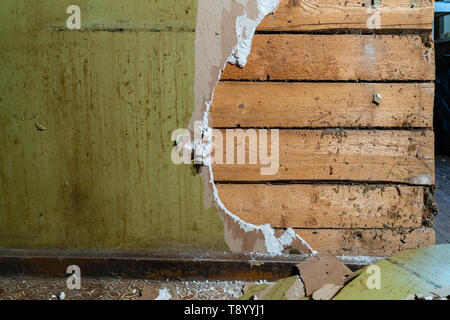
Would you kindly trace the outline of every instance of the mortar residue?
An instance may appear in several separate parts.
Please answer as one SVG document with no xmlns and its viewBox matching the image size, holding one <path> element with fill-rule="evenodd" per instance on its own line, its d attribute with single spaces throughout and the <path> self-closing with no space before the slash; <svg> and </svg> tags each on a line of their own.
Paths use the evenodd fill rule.
<svg viewBox="0 0 450 320">
<path fill-rule="evenodd" d="M 200 174 L 205 180 L 205 207 L 216 206 L 224 222 L 226 242 L 232 252 L 257 252 L 278 255 L 283 253 L 284 248 L 289 246 L 299 241 L 304 249 L 304 253 L 316 253 L 294 230 L 289 227 L 281 237 L 276 237 L 274 229 L 268 224 L 258 226 L 245 222 L 227 209 L 221 200 L 214 182 L 214 175 L 212 165 L 209 160 L 212 140 L 211 132 L 213 125 L 209 115 L 210 108 L 213 100 L 215 88 L 227 63 L 237 64 L 242 67 L 246 65 L 251 50 L 252 40 L 257 27 L 264 18 L 278 7 L 280 0 L 225 0 L 219 1 L 199 0 L 198 4 L 197 23 L 195 45 L 196 54 L 195 71 L 195 109 L 189 125 L 189 132 L 194 133 L 196 122 L 201 124 L 202 137 L 194 141 L 193 145 L 186 146 L 192 151 L 196 149 L 197 161 L 203 160 L 204 165 L 200 170 Z"/>
</svg>

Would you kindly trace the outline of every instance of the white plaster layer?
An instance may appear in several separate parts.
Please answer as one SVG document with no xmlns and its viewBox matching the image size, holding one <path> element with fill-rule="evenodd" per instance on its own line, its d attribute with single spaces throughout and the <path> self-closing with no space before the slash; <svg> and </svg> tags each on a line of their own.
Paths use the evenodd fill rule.
<svg viewBox="0 0 450 320">
<path fill-rule="evenodd" d="M 164 288 L 159 290 L 159 294 L 157 298 L 154 300 L 171 300 L 172 298 L 172 296 L 169 289 L 168 288 Z"/>
<path fill-rule="evenodd" d="M 243 231 L 248 232 L 260 231 L 263 235 L 266 250 L 269 255 L 282 255 L 284 248 L 292 244 L 295 240 L 299 240 L 313 255 L 318 253 L 291 228 L 287 229 L 281 237 L 276 237 L 275 230 L 270 224 L 258 225 L 247 223 L 227 209 L 220 199 L 217 188 L 214 182 L 214 176 L 210 154 L 212 147 L 212 129 L 209 123 L 209 114 L 214 95 L 215 88 L 219 82 L 222 72 L 225 68 L 227 63 L 237 64 L 242 67 L 246 65 L 251 49 L 252 41 L 257 27 L 266 16 L 276 10 L 280 0 L 225 0 L 221 5 L 215 4 L 209 0 L 199 0 L 199 14 L 210 14 L 218 10 L 224 11 L 215 13 L 217 17 L 205 16 L 197 18 L 196 51 L 197 58 L 196 65 L 196 111 L 203 110 L 203 114 L 194 113 L 190 126 L 190 131 L 195 131 L 193 127 L 196 121 L 201 120 L 199 129 L 203 137 L 196 137 L 193 143 L 183 146 L 189 150 L 196 150 L 195 161 L 203 164 L 207 167 L 209 184 L 212 188 L 213 200 L 215 205 L 225 214 L 233 219 Z M 212 37 L 213 32 L 217 37 L 221 26 L 215 25 L 213 19 L 219 17 L 224 12 L 230 14 L 232 4 L 241 4 L 244 14 L 235 17 L 236 44 L 231 48 L 231 52 L 225 53 L 223 52 L 229 38 L 222 40 Z M 248 11 L 249 3 L 256 1 L 257 14 Z M 221 47 L 224 57 L 208 56 Z M 211 79 L 211 72 L 217 70 L 215 79 Z M 220 35 L 225 38 L 224 34 Z"/>
<path fill-rule="evenodd" d="M 228 59 L 228 62 L 238 65 L 242 67 L 246 65 L 248 57 L 251 51 L 252 41 L 257 27 L 268 14 L 274 12 L 278 7 L 280 0 L 258 0 L 257 5 L 258 14 L 256 19 L 252 19 L 248 14 L 244 6 L 244 14 L 236 18 L 236 29 L 237 43 Z"/>
<path fill-rule="evenodd" d="M 358 256 L 338 256 L 337 258 L 347 265 L 359 265 L 363 266 L 370 265 L 374 264 L 381 260 L 386 259 L 382 257 Z"/>
</svg>

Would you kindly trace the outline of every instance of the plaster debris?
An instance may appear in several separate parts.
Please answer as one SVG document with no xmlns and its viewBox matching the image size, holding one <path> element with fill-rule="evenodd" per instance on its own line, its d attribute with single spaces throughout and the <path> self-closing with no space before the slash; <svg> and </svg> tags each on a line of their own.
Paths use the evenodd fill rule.
<svg viewBox="0 0 450 320">
<path fill-rule="evenodd" d="M 180 296 L 192 296 L 197 297 L 206 296 L 210 294 L 210 292 L 221 292 L 227 296 L 231 298 L 237 298 L 241 296 L 242 292 L 242 288 L 246 285 L 245 282 L 239 281 L 185 281 L 180 284 L 176 286 L 176 293 Z"/>
<path fill-rule="evenodd" d="M 149 285 L 150 286 L 145 286 L 141 291 L 140 296 L 140 300 L 147 300 L 145 301 L 154 300 L 179 300 L 179 295 L 178 295 L 176 286 L 170 283 L 167 283 L 167 284 L 155 286 Z"/>
<path fill-rule="evenodd" d="M 159 290 L 159 294 L 157 298 L 154 300 L 171 300 L 172 298 L 172 296 L 169 289 L 168 288 L 164 288 Z"/>
<path fill-rule="evenodd" d="M 46 129 L 45 127 L 37 123 L 35 123 L 35 126 L 38 131 L 45 131 Z"/>
<path fill-rule="evenodd" d="M 382 98 L 381 94 L 374 94 L 373 99 L 373 103 L 376 103 L 374 104 L 379 105 L 381 103 L 382 99 Z"/>
<path fill-rule="evenodd" d="M 196 150 L 194 163 L 202 163 L 207 167 L 209 176 L 209 182 L 212 187 L 213 200 L 217 207 L 222 210 L 224 214 L 228 216 L 245 232 L 261 232 L 264 237 L 264 242 L 268 255 L 282 255 L 285 247 L 291 245 L 295 240 L 299 241 L 313 254 L 317 253 L 291 228 L 287 229 L 281 237 L 277 238 L 274 230 L 270 224 L 260 225 L 251 224 L 244 221 L 227 209 L 220 199 L 215 183 L 211 160 L 212 140 L 212 129 L 209 125 L 209 114 L 212 103 L 214 97 L 215 89 L 220 80 L 222 72 L 228 63 L 237 64 L 242 67 L 246 65 L 251 49 L 252 40 L 257 27 L 266 16 L 276 10 L 279 4 L 280 0 L 257 0 L 257 10 L 256 17 L 250 17 L 246 6 L 242 5 L 245 14 L 236 17 L 235 26 L 237 38 L 237 43 L 232 49 L 228 57 L 217 73 L 217 78 L 213 80 L 215 82 L 210 95 L 207 96 L 209 100 L 203 104 L 206 109 L 203 114 L 201 121 L 195 121 L 194 127 L 194 131 L 201 132 L 201 137 L 194 137 L 194 143 L 183 146 L 188 150 Z M 200 38 L 203 36 L 208 37 L 208 33 L 197 37 Z M 206 28 L 204 32 L 209 32 L 210 28 Z M 205 47 L 199 44 L 200 49 Z M 203 30 L 202 25 L 198 30 Z M 199 69 L 203 70 L 203 64 Z M 209 19 L 206 23 L 210 23 Z"/>
<path fill-rule="evenodd" d="M 371 265 L 376 263 L 381 260 L 385 259 L 385 257 L 380 257 L 360 256 L 338 256 L 337 258 L 347 265 L 358 265 L 362 266 Z"/>
<path fill-rule="evenodd" d="M 300 278 L 297 275 L 297 278 L 295 282 L 291 287 L 291 288 L 286 291 L 285 296 L 287 300 L 303 300 L 301 299 L 305 298 L 305 290 L 304 285 Z"/>
<path fill-rule="evenodd" d="M 433 183 L 433 177 L 429 174 L 421 174 L 411 179 L 413 184 L 426 185 L 434 184 Z"/>
</svg>

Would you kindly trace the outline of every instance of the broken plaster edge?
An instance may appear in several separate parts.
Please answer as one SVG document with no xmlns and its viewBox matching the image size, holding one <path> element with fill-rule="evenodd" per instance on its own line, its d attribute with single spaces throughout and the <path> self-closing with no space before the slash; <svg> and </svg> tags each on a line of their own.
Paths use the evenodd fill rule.
<svg viewBox="0 0 450 320">
<path fill-rule="evenodd" d="M 228 57 L 227 62 L 238 65 L 243 68 L 246 65 L 248 56 L 250 55 L 253 38 L 255 34 L 256 29 L 266 16 L 276 10 L 280 4 L 280 0 L 258 0 L 257 5 L 258 15 L 256 20 L 252 20 L 248 15 L 244 6 L 244 15 L 236 17 L 236 30 L 237 42 L 230 56 Z"/>
<path fill-rule="evenodd" d="M 256 20 L 253 20 L 248 17 L 246 9 L 244 7 L 244 14 L 237 17 L 235 26 L 236 30 L 237 42 L 227 60 L 219 71 L 218 76 L 213 87 L 211 96 L 209 101 L 205 102 L 206 110 L 203 115 L 200 128 L 204 138 L 199 140 L 195 140 L 192 145 L 188 146 L 191 150 L 200 151 L 200 154 L 196 154 L 196 158 L 202 158 L 204 166 L 208 168 L 209 178 L 209 182 L 213 191 L 213 201 L 223 213 L 230 217 L 246 232 L 256 231 L 262 232 L 267 253 L 272 256 L 278 255 L 282 255 L 284 248 L 292 244 L 294 240 L 298 240 L 313 254 L 318 254 L 310 245 L 291 228 L 288 228 L 278 239 L 275 234 L 275 230 L 269 223 L 262 225 L 256 225 L 246 222 L 239 217 L 228 210 L 221 200 L 214 179 L 210 153 L 212 146 L 212 128 L 209 127 L 209 113 L 214 97 L 215 90 L 221 78 L 222 73 L 228 63 L 236 64 L 243 68 L 251 51 L 252 42 L 257 27 L 267 15 L 275 11 L 279 7 L 280 0 L 257 0 L 257 8 L 258 12 Z"/>
</svg>

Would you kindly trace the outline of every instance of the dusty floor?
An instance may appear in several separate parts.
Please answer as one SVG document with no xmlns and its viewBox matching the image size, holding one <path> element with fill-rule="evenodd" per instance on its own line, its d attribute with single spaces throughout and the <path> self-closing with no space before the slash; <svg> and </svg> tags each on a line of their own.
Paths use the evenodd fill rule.
<svg viewBox="0 0 450 320">
<path fill-rule="evenodd" d="M 147 286 L 153 287 L 157 290 L 166 286 L 172 284 L 181 300 L 232 300 L 241 296 L 244 282 L 198 281 L 185 281 L 167 282 L 146 280 L 92 279 L 82 278 L 82 290 L 67 290 L 66 279 L 35 279 L 23 278 L 13 279 L 0 277 L 0 300 L 47 300 L 51 299 L 56 300 L 63 298 L 66 300 L 138 300 L 142 289 Z"/>
<path fill-rule="evenodd" d="M 436 242 L 438 244 L 445 244 L 450 243 L 450 157 L 442 156 L 438 156 L 436 160 L 436 182 L 438 187 L 436 194 L 435 199 L 439 208 L 439 213 L 435 220 Z"/>
</svg>

